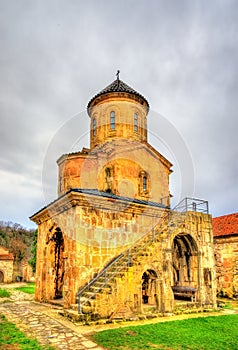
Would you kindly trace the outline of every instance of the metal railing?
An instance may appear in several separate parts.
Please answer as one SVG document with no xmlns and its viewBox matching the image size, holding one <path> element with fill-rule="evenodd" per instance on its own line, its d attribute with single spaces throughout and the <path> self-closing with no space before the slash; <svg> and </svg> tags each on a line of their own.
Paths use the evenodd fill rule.
<svg viewBox="0 0 238 350">
<path fill-rule="evenodd" d="M 200 212 L 205 214 L 209 214 L 209 210 L 208 201 L 194 198 L 186 197 L 180 202 L 179 202 L 173 210 L 180 211 L 189 211 Z"/>
</svg>

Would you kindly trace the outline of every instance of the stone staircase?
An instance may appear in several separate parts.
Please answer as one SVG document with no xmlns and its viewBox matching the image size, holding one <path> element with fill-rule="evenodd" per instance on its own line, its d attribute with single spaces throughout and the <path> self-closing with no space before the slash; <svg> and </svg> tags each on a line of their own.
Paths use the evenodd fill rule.
<svg viewBox="0 0 238 350">
<path fill-rule="evenodd" d="M 111 294 L 112 286 L 116 278 L 121 277 L 128 271 L 128 267 L 133 266 L 137 262 L 139 258 L 150 254 L 149 249 L 152 245 L 160 240 L 163 236 L 163 232 L 167 232 L 171 233 L 178 229 L 184 224 L 186 216 L 186 212 L 190 210 L 188 206 L 188 198 L 186 198 L 178 204 L 173 210 L 165 210 L 164 214 L 157 224 L 147 233 L 129 248 L 119 255 L 99 272 L 100 273 L 78 292 L 78 313 L 87 313 L 87 309 L 90 310 L 92 305 L 98 294 L 103 293 Z"/>
</svg>

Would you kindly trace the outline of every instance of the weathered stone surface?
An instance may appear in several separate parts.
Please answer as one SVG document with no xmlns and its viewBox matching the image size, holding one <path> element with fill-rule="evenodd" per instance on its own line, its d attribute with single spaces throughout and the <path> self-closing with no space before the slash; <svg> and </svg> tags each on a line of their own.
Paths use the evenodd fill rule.
<svg viewBox="0 0 238 350">
<path fill-rule="evenodd" d="M 0 283 L 7 283 L 12 282 L 13 276 L 13 266 L 14 258 L 12 254 L 8 252 L 10 251 L 9 250 L 3 247 L 0 247 Z"/>
<path fill-rule="evenodd" d="M 217 292 L 221 296 L 230 297 L 230 298 L 234 297 L 238 298 L 238 236 L 228 236 L 224 237 L 214 237 L 214 247 L 216 266 Z"/>
<path fill-rule="evenodd" d="M 231 297 L 238 297 L 238 213 L 234 213 L 213 218 L 214 247 L 215 254 L 216 270 L 217 289 L 218 295 L 222 296 Z"/>
</svg>

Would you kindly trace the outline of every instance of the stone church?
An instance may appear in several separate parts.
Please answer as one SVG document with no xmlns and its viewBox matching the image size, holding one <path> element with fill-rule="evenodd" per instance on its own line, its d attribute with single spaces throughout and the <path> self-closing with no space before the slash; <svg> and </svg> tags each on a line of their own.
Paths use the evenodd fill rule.
<svg viewBox="0 0 238 350">
<path fill-rule="evenodd" d="M 147 118 L 149 110 L 149 102 L 142 95 L 121 80 L 118 73 L 117 79 L 93 97 L 88 103 L 87 110 L 90 121 L 90 148 L 83 148 L 81 151 L 62 155 L 58 160 L 58 198 L 35 214 L 31 218 L 38 226 L 37 262 L 36 277 L 36 301 L 49 301 L 53 299 L 61 299 L 65 308 L 73 308 L 77 304 L 78 312 L 105 317 L 112 317 L 123 310 L 132 315 L 146 313 L 152 309 L 158 312 L 171 312 L 175 309 L 177 300 L 185 300 L 196 306 L 216 306 L 216 291 L 214 271 L 213 238 L 211 217 L 208 212 L 208 203 L 203 200 L 186 198 L 172 210 L 170 204 L 169 178 L 172 165 L 162 154 L 147 142 Z"/>
</svg>

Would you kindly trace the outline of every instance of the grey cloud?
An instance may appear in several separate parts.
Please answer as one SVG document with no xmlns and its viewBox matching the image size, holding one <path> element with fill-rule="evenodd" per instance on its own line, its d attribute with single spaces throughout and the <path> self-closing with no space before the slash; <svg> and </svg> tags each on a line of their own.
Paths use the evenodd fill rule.
<svg viewBox="0 0 238 350">
<path fill-rule="evenodd" d="M 30 211 L 41 206 L 42 170 L 47 159 L 50 169 L 48 188 L 52 188 L 52 193 L 56 193 L 57 169 L 55 161 L 63 153 L 68 152 L 70 138 L 77 138 L 77 128 L 71 132 L 63 126 L 77 113 L 84 111 L 90 98 L 113 80 L 117 69 L 121 69 L 121 79 L 143 94 L 149 101 L 152 109 L 166 117 L 180 133 L 190 152 L 194 163 L 196 180 L 196 195 L 209 199 L 213 215 L 237 211 L 237 155 L 238 145 L 237 138 L 238 120 L 236 113 L 238 108 L 237 95 L 238 48 L 237 37 L 238 24 L 237 17 L 238 3 L 233 0 L 212 2 L 202 1 L 127 1 L 34 1 L 0 2 L 0 45 L 1 49 L 0 66 L 0 168 L 5 175 L 1 188 L 5 204 L 0 213 L 4 220 L 9 212 L 9 219 L 24 222 Z M 65 130 L 61 142 L 56 142 L 53 150 L 51 146 L 58 132 Z M 86 114 L 78 124 L 86 130 L 90 124 Z M 15 195 L 10 181 L 15 181 L 19 175 L 18 191 Z M 23 203 L 20 216 L 17 210 L 19 203 Z M 14 205 L 14 195 L 17 199 Z"/>
</svg>

